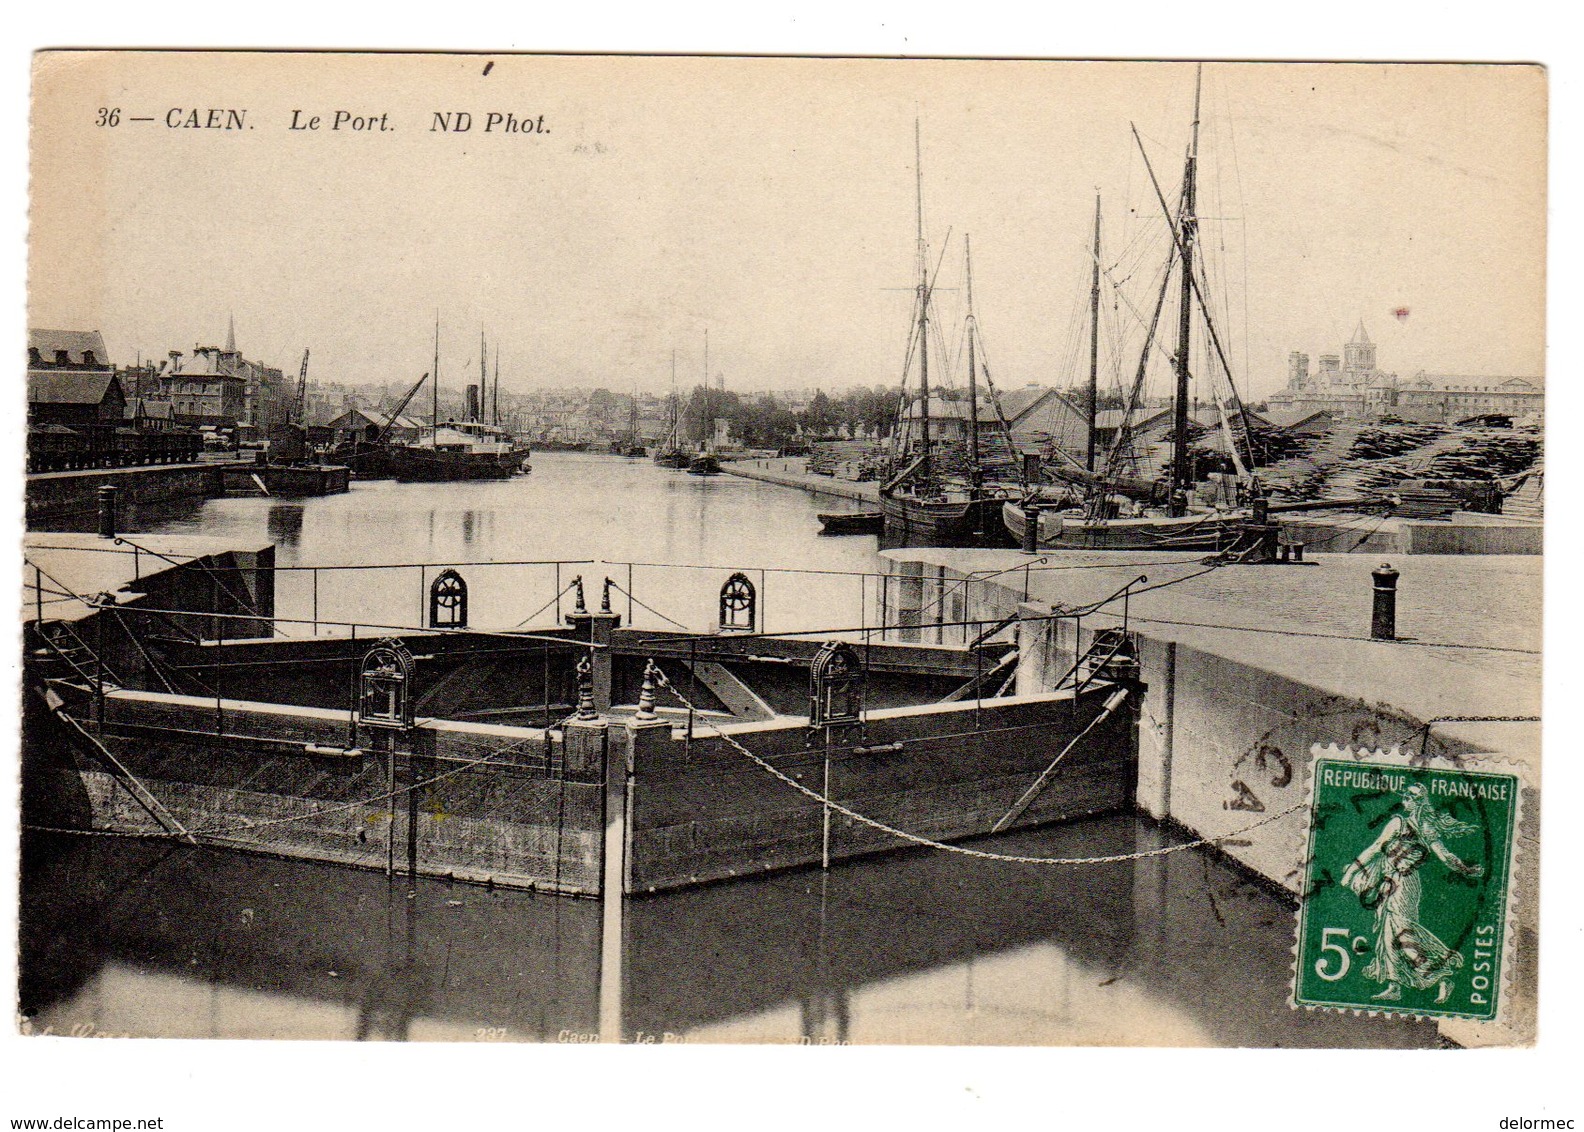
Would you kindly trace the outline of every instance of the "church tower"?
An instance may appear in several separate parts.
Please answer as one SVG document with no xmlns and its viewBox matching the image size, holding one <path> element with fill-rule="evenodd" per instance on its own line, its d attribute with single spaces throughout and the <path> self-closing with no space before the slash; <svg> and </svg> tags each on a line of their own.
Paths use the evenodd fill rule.
<svg viewBox="0 0 1584 1132">
<path fill-rule="evenodd" d="M 1364 382 L 1376 368 L 1376 348 L 1369 338 L 1361 319 L 1352 338 L 1344 347 L 1344 368 L 1350 383 Z"/>
</svg>

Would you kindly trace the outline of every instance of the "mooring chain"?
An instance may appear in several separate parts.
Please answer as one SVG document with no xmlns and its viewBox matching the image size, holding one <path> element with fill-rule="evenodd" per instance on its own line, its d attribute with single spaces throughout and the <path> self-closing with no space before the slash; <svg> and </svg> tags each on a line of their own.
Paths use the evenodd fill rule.
<svg viewBox="0 0 1584 1132">
<path fill-rule="evenodd" d="M 974 858 L 1009 863 L 1041 865 L 1094 865 L 1119 863 L 1157 857 L 1237 838 L 1303 809 L 1301 803 L 1233 832 L 1152 850 L 1092 857 L 1055 858 L 996 853 L 942 842 L 901 830 L 851 809 L 800 783 L 757 755 L 706 718 L 697 715 L 697 708 L 656 668 L 656 679 L 659 685 L 667 689 L 707 727 L 734 749 L 780 781 L 815 801 L 863 825 L 920 846 Z"/>
</svg>

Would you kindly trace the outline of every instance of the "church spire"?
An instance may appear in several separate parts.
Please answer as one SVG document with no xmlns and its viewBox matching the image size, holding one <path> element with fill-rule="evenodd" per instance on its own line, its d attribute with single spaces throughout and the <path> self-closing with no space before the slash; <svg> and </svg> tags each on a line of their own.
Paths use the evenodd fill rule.
<svg viewBox="0 0 1584 1132">
<path fill-rule="evenodd" d="M 236 347 L 234 325 L 234 314 L 228 314 L 228 329 L 225 347 L 225 351 L 229 353 L 236 353 Z"/>
<path fill-rule="evenodd" d="M 1361 317 L 1358 324 L 1355 332 L 1348 345 L 1361 345 L 1366 346 L 1373 345 L 1365 329 L 1364 324 Z"/>
</svg>

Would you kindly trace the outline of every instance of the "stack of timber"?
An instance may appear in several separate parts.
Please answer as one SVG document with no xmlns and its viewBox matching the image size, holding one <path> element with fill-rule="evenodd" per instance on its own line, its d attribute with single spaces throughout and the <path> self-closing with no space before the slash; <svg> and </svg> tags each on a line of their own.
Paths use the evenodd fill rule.
<svg viewBox="0 0 1584 1132">
<path fill-rule="evenodd" d="M 1402 489 L 1398 494 L 1399 502 L 1392 512 L 1395 517 L 1418 519 L 1440 519 L 1450 517 L 1453 512 L 1462 508 L 1459 498 L 1451 492 L 1436 488 Z"/>
</svg>

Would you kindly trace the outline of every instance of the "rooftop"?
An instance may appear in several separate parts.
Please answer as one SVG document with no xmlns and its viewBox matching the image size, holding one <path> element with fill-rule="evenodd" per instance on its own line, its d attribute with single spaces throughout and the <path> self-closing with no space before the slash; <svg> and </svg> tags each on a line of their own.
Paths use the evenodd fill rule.
<svg viewBox="0 0 1584 1132">
<path fill-rule="evenodd" d="M 99 331 L 66 330 L 29 328 L 29 351 L 37 350 L 43 361 L 53 364 L 58 351 L 66 350 L 70 365 L 90 364 L 109 365 L 110 361 L 104 341 Z M 83 357 L 91 353 L 93 363 L 86 363 Z"/>
<path fill-rule="evenodd" d="M 119 379 L 110 371 L 31 371 L 27 372 L 27 394 L 29 403 L 46 404 L 80 404 L 97 405 L 102 404 L 112 387 L 119 387 Z"/>
</svg>

